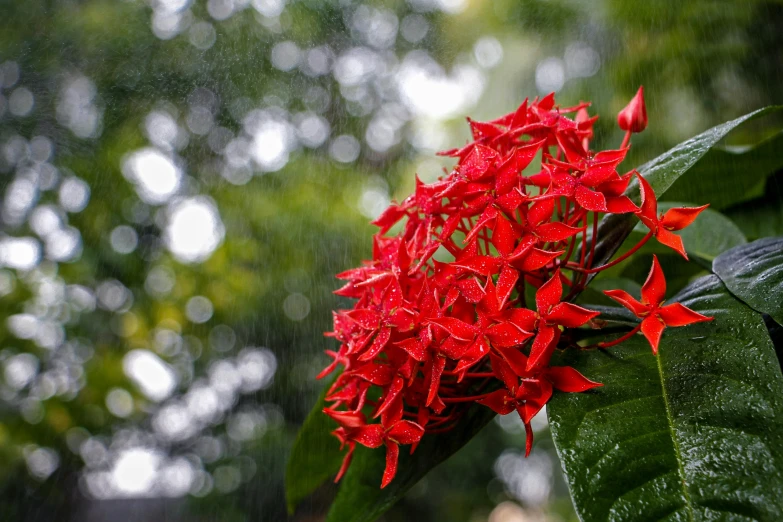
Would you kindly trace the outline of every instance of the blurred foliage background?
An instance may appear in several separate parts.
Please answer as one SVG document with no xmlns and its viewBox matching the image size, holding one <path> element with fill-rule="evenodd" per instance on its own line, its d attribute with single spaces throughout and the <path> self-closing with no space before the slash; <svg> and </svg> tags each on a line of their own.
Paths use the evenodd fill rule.
<svg viewBox="0 0 783 522">
<path fill-rule="evenodd" d="M 503 0 L 6 0 L 0 19 L 0 514 L 1 520 L 122 520 L 199 521 L 285 520 L 282 480 L 287 450 L 321 386 L 313 377 L 326 364 L 331 310 L 348 304 L 330 293 L 339 285 L 332 275 L 370 256 L 371 218 L 412 190 L 415 173 L 431 182 L 450 164 L 433 153 L 463 143 L 468 135 L 463 116 L 486 120 L 513 110 L 523 99 L 556 91 L 563 106 L 590 99 L 600 117 L 595 147 L 616 147 L 622 138 L 614 117 L 641 84 L 645 86 L 650 126 L 634 141 L 628 169 L 713 125 L 783 99 L 783 6 L 780 2 Z M 537 419 L 537 444 L 530 458 L 522 459 L 522 426 L 510 416 L 490 426 L 463 451 L 420 483 L 385 519 L 513 522 L 575 520 L 544 418 Z M 761 198 L 725 210 L 748 238 L 783 233 L 779 178 L 770 178 Z M 326 485 L 291 518 L 320 521 L 335 489 Z M 686 281 L 701 269 L 667 257 L 663 264 Z M 745 128 L 732 139 L 741 144 L 762 137 L 767 123 Z M 640 282 L 646 270 L 631 266 L 619 276 Z"/>
</svg>

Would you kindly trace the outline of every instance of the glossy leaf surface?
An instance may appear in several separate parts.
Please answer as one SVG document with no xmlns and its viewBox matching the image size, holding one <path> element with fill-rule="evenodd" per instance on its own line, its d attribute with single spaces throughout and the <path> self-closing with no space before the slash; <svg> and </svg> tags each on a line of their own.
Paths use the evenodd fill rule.
<svg viewBox="0 0 783 522">
<path fill-rule="evenodd" d="M 645 339 L 637 336 L 617 347 L 604 351 L 567 352 L 561 362 L 574 365 L 592 379 L 605 383 L 602 388 L 581 394 L 556 394 L 548 408 L 551 429 L 578 513 L 584 522 L 656 520 L 742 520 L 775 521 L 783 518 L 783 379 L 762 317 L 733 297 L 716 276 L 707 276 L 692 283 L 674 299 L 699 312 L 716 317 L 714 322 L 667 330 L 663 335 L 658 358 L 653 356 Z"/>
<path fill-rule="evenodd" d="M 783 324 L 783 237 L 761 239 L 732 249 L 715 259 L 713 263 L 713 270 L 723 281 L 731 293 L 738 297 L 757 311 L 768 314 L 779 324 Z"/>
<path fill-rule="evenodd" d="M 334 422 L 321 411 L 326 407 L 325 396 L 334 379 L 330 379 L 299 431 L 295 441 L 288 461 L 285 480 L 286 500 L 289 513 L 293 513 L 297 505 L 320 485 L 334 476 L 338 471 L 344 455 L 339 450 L 339 442 L 330 432 L 336 427 Z"/>
<path fill-rule="evenodd" d="M 710 204 L 711 208 L 719 210 L 763 195 L 766 178 L 783 166 L 783 157 L 780 153 L 783 142 L 783 133 L 779 133 L 755 145 L 740 147 L 714 147 L 691 170 L 691 174 L 674 182 L 664 198 L 669 201 L 687 201 L 697 205 Z"/>
</svg>

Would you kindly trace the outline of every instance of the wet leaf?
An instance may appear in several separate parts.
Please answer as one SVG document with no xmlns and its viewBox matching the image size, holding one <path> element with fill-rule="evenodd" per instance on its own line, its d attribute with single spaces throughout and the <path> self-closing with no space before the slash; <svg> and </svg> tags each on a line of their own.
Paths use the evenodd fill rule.
<svg viewBox="0 0 783 522">
<path fill-rule="evenodd" d="M 726 210 L 725 214 L 740 228 L 749 240 L 754 240 L 759 238 L 783 235 L 783 171 L 767 179 L 764 196 L 741 204 Z"/>
<path fill-rule="evenodd" d="M 695 281 L 674 299 L 697 311 L 716 317 L 714 322 L 667 330 L 663 336 L 658 357 L 653 356 L 647 342 L 638 335 L 617 347 L 604 351 L 565 352 L 558 364 L 571 364 L 590 378 L 602 382 L 604 387 L 581 394 L 556 393 L 548 407 L 550 425 L 576 508 L 583 522 L 654 520 L 746 520 L 775 521 L 783 518 L 783 379 L 762 317 L 733 297 L 714 274 Z"/>
<path fill-rule="evenodd" d="M 783 237 L 761 239 L 732 249 L 717 257 L 713 263 L 713 270 L 723 281 L 730 292 L 758 311 L 769 315 L 779 324 L 783 324 Z"/>
<path fill-rule="evenodd" d="M 719 210 L 761 196 L 764 192 L 766 178 L 783 167 L 783 156 L 779 153 L 783 145 L 783 133 L 779 133 L 755 145 L 739 147 L 714 147 L 696 164 L 691 168 L 689 176 L 680 178 L 671 185 L 664 198 L 668 201 L 688 201 L 697 205 L 710 204 L 713 209 Z"/>
<path fill-rule="evenodd" d="M 297 505 L 308 496 L 319 486 L 336 474 L 340 466 L 344 455 L 339 450 L 339 441 L 330 433 L 336 426 L 334 422 L 321 411 L 326 407 L 325 398 L 327 391 L 335 379 L 331 379 L 324 388 L 316 403 L 308 415 L 296 437 L 287 465 L 285 480 L 286 502 L 289 513 L 293 513 Z"/>
</svg>

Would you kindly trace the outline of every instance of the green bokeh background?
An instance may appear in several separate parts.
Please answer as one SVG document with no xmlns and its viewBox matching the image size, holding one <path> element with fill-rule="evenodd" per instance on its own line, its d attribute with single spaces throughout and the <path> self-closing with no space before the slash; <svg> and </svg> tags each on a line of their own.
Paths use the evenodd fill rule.
<svg viewBox="0 0 783 522">
<path fill-rule="evenodd" d="M 18 203 L 17 180 L 40 180 L 41 171 L 54 166 L 62 179 L 74 175 L 90 185 L 90 201 L 82 211 L 67 213 L 67 223 L 80 234 L 80 253 L 65 261 L 42 258 L 33 269 L 0 268 L 0 383 L 0 518 L 4 520 L 159 520 L 228 521 L 285 519 L 282 479 L 286 456 L 298 427 L 321 389 L 313 376 L 328 362 L 322 350 L 335 347 L 321 334 L 330 328 L 331 310 L 349 305 L 331 293 L 339 284 L 332 276 L 370 256 L 372 228 L 361 202 L 374 195 L 400 200 L 412 191 L 415 172 L 430 180 L 449 162 L 422 145 L 421 135 L 452 148 L 469 137 L 463 116 L 486 120 L 513 110 L 524 98 L 544 94 L 546 63 L 564 75 L 556 96 L 564 106 L 590 99 L 601 118 L 596 125 L 595 148 L 618 146 L 623 136 L 613 118 L 642 83 L 645 87 L 650 127 L 635 139 L 625 166 L 629 169 L 708 127 L 766 105 L 783 102 L 782 6 L 781 2 L 496 0 L 430 1 L 291 0 L 287 1 L 33 1 L 2 4 L 0 27 L 0 188 L 4 196 L 0 237 L 38 237 L 29 219 L 36 205 L 58 205 L 58 189 L 36 189 L 34 199 L 15 220 L 6 216 Z M 504 481 L 498 456 L 514 462 L 525 441 L 518 425 L 493 423 L 449 462 L 434 471 L 384 518 L 388 520 L 512 521 L 576 520 L 545 425 L 538 434 L 532 462 L 519 468 L 545 485 L 549 492 L 536 503 L 517 491 L 535 489 L 530 483 Z M 178 161 L 184 176 L 178 196 L 212 198 L 225 231 L 221 244 L 203 262 L 183 263 L 165 247 L 168 202 L 146 205 L 122 171 L 123 157 L 152 144 L 144 129 L 150 111 L 163 111 L 176 122 L 188 143 L 165 153 Z M 216 146 L 219 136 L 188 131 L 188 117 L 196 106 L 207 106 L 214 124 L 234 137 L 248 136 L 243 119 L 251 109 L 271 110 L 292 122 L 299 113 L 318 114 L 330 127 L 330 137 L 318 147 L 295 146 L 283 168 L 269 173 L 250 161 L 240 182 L 225 173 L 229 155 Z M 273 384 L 254 392 L 237 393 L 229 410 L 178 441 L 164 440 L 152 422 L 160 409 L 186 395 L 193 384 L 204 383 L 219 361 L 233 361 L 246 346 L 269 348 L 277 360 Z M 180 498 L 161 498 L 159 488 L 142 498 L 100 499 L 90 493 L 85 474 L 111 469 L 113 457 L 135 444 L 154 448 L 167 458 L 186 457 L 206 482 Z M 459 113 L 435 120 L 416 110 L 399 92 L 399 66 L 412 53 L 430 56 L 443 79 L 466 66 L 478 73 L 483 86 Z M 132 349 L 148 349 L 177 371 L 178 385 L 171 397 L 158 403 L 146 396 L 123 371 L 123 357 Z M 722 210 L 736 221 L 748 239 L 783 232 L 779 178 L 772 177 L 760 199 Z M 113 311 L 100 306 L 78 311 L 64 299 L 40 307 L 41 280 L 95 291 L 106 280 L 116 280 L 132 294 L 132 303 Z M 57 113 L 69 81 L 83 77 L 92 82 L 100 123 L 89 136 L 79 136 Z M 300 49 L 329 48 L 331 71 L 317 76 L 302 66 L 284 72 L 274 65 L 273 49 L 282 42 L 294 42 Z M 15 335 L 7 318 L 25 312 L 59 325 L 64 339 L 53 349 Z M 355 86 L 338 83 L 333 65 L 352 48 L 373 52 L 373 70 Z M 364 138 L 373 119 L 391 115 L 398 121 L 391 147 L 375 151 Z M 24 352 L 35 356 L 37 372 L 21 389 L 9 381 L 8 361 Z M 302 521 L 322 519 L 335 487 L 326 485 L 291 518 Z M 228 425 L 240 413 L 256 413 L 267 426 L 237 441 Z M 356 160 L 340 163 L 329 151 L 335 137 L 353 135 L 362 147 Z M 39 399 L 34 387 L 47 373 L 65 368 L 66 391 Z M 57 454 L 57 468 L 46 478 L 30 472 L 30 455 L 40 447 Z M 106 394 L 120 387 L 134 396 L 131 414 L 121 418 L 107 410 Z M 209 298 L 215 312 L 205 324 L 189 321 L 185 309 L 193 295 Z M 124 255 L 112 248 L 111 232 L 122 225 L 135 229 L 139 247 Z M 701 270 L 666 255 L 662 262 L 679 287 Z M 90 438 L 108 447 L 106 461 L 86 467 L 80 445 Z M 772 127 L 766 119 L 731 136 L 735 145 L 759 140 Z M 385 26 L 372 26 L 366 18 L 396 24 L 393 41 L 373 48 L 371 33 Z M 614 276 L 642 282 L 649 262 L 640 260 Z M 502 57 L 491 67 L 482 59 L 480 41 L 502 47 Z M 35 136 L 48 138 L 52 154 L 38 162 L 30 150 Z M 149 273 L 170 274 L 169 290 L 150 293 Z M 205 458 L 197 442 L 208 436 L 223 448 L 215 458 Z M 161 328 L 175 332 L 177 349 L 163 349 L 154 337 Z M 227 349 L 215 340 L 215 326 L 229 327 L 236 340 Z M 35 100 L 29 111 L 18 109 L 23 87 Z M 586 51 L 593 61 L 588 73 L 574 68 Z M 163 39 L 155 24 L 180 27 Z M 428 29 L 422 39 L 408 38 L 415 27 Z M 279 16 L 264 16 L 278 5 Z"/>
</svg>

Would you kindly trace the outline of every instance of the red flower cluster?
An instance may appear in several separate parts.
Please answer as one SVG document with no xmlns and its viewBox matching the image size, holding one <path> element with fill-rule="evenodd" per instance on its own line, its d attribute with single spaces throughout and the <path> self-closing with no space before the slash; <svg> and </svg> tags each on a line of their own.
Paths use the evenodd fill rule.
<svg viewBox="0 0 783 522">
<path fill-rule="evenodd" d="M 596 117 L 589 117 L 586 102 L 572 108 L 558 108 L 552 94 L 530 103 L 526 100 L 516 111 L 491 122 L 469 121 L 474 140 L 463 148 L 442 153 L 459 159 L 452 172 L 429 185 L 417 180 L 415 193 L 399 204 L 393 204 L 374 222 L 381 230 L 374 238 L 373 260 L 337 276 L 348 282 L 335 293 L 358 300 L 353 309 L 334 313 L 334 331 L 327 334 L 341 342 L 338 352 L 326 352 L 334 359 L 319 378 L 341 365 L 344 369 L 328 392 L 326 413 L 340 425 L 333 433 L 348 450 L 337 480 L 345 473 L 357 443 L 372 448 L 386 445 L 387 460 L 381 488 L 395 477 L 400 445 L 411 445 L 411 453 L 425 434 L 449 430 L 472 402 L 484 405 L 502 415 L 517 411 L 526 426 L 528 453 L 533 442 L 530 421 L 556 390 L 579 393 L 600 385 L 570 367 L 550 367 L 550 358 L 565 330 L 583 326 L 600 314 L 568 302 L 584 288 L 588 275 L 621 261 L 623 256 L 602 267 L 593 267 L 599 213 L 635 213 L 651 229 L 643 243 L 653 236 L 685 255 L 679 237 L 670 232 L 688 225 L 702 209 L 674 209 L 659 218 L 653 191 L 642 177 L 642 208 L 623 195 L 635 172 L 620 175 L 617 170 L 628 148 L 596 152 L 588 150 Z M 657 260 L 640 302 L 620 290 L 607 293 L 644 319 L 632 334 L 641 329 L 656 350 L 664 325 L 677 326 L 708 319 L 678 304 L 660 308 L 665 288 Z M 628 135 L 647 126 L 644 103 L 639 93 L 620 120 Z M 534 291 L 533 303 L 526 303 L 526 287 Z"/>
</svg>

